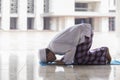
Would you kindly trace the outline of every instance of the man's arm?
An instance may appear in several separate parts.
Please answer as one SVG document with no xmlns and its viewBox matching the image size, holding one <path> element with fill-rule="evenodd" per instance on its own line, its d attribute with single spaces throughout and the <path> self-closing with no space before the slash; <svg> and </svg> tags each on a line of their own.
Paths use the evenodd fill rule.
<svg viewBox="0 0 120 80">
<path fill-rule="evenodd" d="M 55 59 L 54 64 L 58 65 L 71 64 L 73 63 L 74 57 L 76 51 L 76 47 L 75 47 L 66 53 L 65 54 L 63 58 L 60 59 L 62 60 L 56 60 Z"/>
<path fill-rule="evenodd" d="M 76 47 L 73 48 L 64 55 L 63 60 L 60 60 L 66 64 L 72 64 L 73 63 L 76 50 Z"/>
</svg>

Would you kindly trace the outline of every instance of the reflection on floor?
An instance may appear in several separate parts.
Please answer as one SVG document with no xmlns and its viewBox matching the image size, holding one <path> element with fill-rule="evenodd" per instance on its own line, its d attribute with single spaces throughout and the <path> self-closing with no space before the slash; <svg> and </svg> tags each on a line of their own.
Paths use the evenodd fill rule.
<svg viewBox="0 0 120 80">
<path fill-rule="evenodd" d="M 49 33 L 33 32 L 29 32 L 29 35 L 28 32 L 0 32 L 0 80 L 119 80 L 120 78 L 119 73 L 120 75 L 120 66 L 118 65 L 90 65 L 92 66 L 84 65 L 79 66 L 75 65 L 76 66 L 70 65 L 67 66 L 63 65 L 53 65 L 41 66 L 39 63 L 38 52 L 39 48 L 45 47 L 54 34 L 50 32 Z M 113 49 L 114 46 L 115 48 L 117 39 L 113 39 L 111 43 L 113 44 L 107 44 L 111 41 L 107 41 L 109 42 L 104 44 L 108 46 L 109 46 L 112 53 L 113 52 L 117 50 Z M 102 42 L 106 41 L 107 38 L 109 40 L 109 36 L 107 34 L 103 36 L 105 37 L 108 36 L 104 41 L 102 39 L 101 43 L 95 44 L 94 45 L 93 47 L 97 46 L 98 48 L 98 44 L 101 46 L 103 43 Z M 113 58 L 119 58 L 119 54 L 112 54 L 113 56 Z M 95 43 L 100 42 L 97 36 L 97 41 L 95 37 Z M 48 35 L 46 39 L 46 37 L 43 37 L 47 35 Z M 102 37 L 100 34 L 100 38 Z M 112 35 L 113 37 L 115 36 L 113 35 Z M 96 38 L 96 35 L 95 36 Z M 114 42 L 116 43 L 113 43 Z"/>
<path fill-rule="evenodd" d="M 1 68 L 3 69 L 0 69 L 0 74 L 1 74 L 0 76 L 1 80 L 119 80 L 120 78 L 119 73 L 120 75 L 119 69 L 120 71 L 120 69 L 119 65 L 90 65 L 92 66 L 84 65 L 79 66 L 75 65 L 49 65 L 45 66 L 39 65 L 39 61 L 34 57 L 38 57 L 36 55 L 30 54 L 26 55 L 26 59 L 24 59 L 21 55 L 21 57 L 14 54 L 11 54 L 8 61 L 9 65 L 2 63 L 2 67 Z"/>
<path fill-rule="evenodd" d="M 114 75 L 111 75 L 114 73 L 111 73 L 111 66 L 47 66 L 45 67 L 39 67 L 39 75 L 41 79 L 46 80 L 114 80 Z M 111 78 L 113 79 L 110 79 Z"/>
</svg>

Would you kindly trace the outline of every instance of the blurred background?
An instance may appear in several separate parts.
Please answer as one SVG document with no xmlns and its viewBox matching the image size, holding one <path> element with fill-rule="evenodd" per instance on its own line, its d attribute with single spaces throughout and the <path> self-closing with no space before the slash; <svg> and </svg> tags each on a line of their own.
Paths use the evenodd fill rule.
<svg viewBox="0 0 120 80">
<path fill-rule="evenodd" d="M 16 79 L 23 80 L 33 80 L 35 76 L 36 78 L 34 79 L 38 79 L 43 80 L 42 78 L 38 77 L 38 75 L 34 75 L 38 72 L 39 67 L 38 63 L 39 63 L 38 53 L 40 48 L 42 48 L 46 47 L 51 39 L 58 33 L 64 29 L 74 25 L 77 24 L 83 23 L 87 23 L 91 24 L 94 31 L 94 35 L 92 48 L 96 48 L 98 47 L 105 46 L 109 47 L 109 49 L 113 59 L 120 59 L 120 28 L 120 15 L 119 17 L 120 11 L 120 0 L 0 0 L 0 80 L 18 80 Z M 119 79 L 119 76 L 115 77 L 116 76 L 112 76 L 113 75 L 117 75 L 118 71 L 116 74 L 117 69 L 118 68 L 114 67 L 112 68 L 112 72 L 111 79 L 108 80 L 113 80 L 114 78 Z M 62 80 L 64 79 L 59 78 Z"/>
</svg>

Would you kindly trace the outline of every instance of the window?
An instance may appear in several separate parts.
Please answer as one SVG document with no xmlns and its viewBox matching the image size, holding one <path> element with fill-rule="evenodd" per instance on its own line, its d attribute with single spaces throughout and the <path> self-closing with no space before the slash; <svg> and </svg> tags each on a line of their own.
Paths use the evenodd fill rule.
<svg viewBox="0 0 120 80">
<path fill-rule="evenodd" d="M 44 0 L 44 12 L 47 13 L 49 12 L 49 0 Z"/>
<path fill-rule="evenodd" d="M 116 10 L 109 10 L 109 12 L 116 12 Z"/>
<path fill-rule="evenodd" d="M 29 13 L 34 13 L 34 0 L 28 0 L 27 11 Z"/>
<path fill-rule="evenodd" d="M 75 24 L 86 23 L 92 23 L 92 18 L 76 18 L 75 20 Z"/>
<path fill-rule="evenodd" d="M 10 29 L 17 29 L 17 18 L 10 18 Z"/>
<path fill-rule="evenodd" d="M 114 5 L 116 5 L 116 0 L 114 0 Z"/>
<path fill-rule="evenodd" d="M 34 18 L 28 18 L 27 21 L 27 29 L 34 29 Z"/>
<path fill-rule="evenodd" d="M 88 3 L 75 3 L 75 11 L 87 11 L 88 9 Z"/>
<path fill-rule="evenodd" d="M 76 18 L 75 20 L 75 24 L 86 23 L 92 24 L 91 25 L 93 28 L 94 30 L 93 22 L 93 18 Z"/>
<path fill-rule="evenodd" d="M 44 17 L 44 30 L 50 30 L 50 18 L 48 17 Z"/>
<path fill-rule="evenodd" d="M 18 0 L 11 0 L 10 7 L 11 8 L 10 12 L 13 13 L 17 13 L 18 5 Z"/>
<path fill-rule="evenodd" d="M 110 17 L 109 20 L 109 31 L 115 31 L 115 18 L 114 17 Z"/>
<path fill-rule="evenodd" d="M 1 12 L 1 0 L 0 1 L 0 14 Z"/>
</svg>

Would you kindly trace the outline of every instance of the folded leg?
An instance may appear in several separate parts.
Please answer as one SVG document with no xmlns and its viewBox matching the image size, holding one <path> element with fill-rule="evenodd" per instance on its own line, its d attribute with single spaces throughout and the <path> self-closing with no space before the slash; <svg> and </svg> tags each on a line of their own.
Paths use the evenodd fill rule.
<svg viewBox="0 0 120 80">
<path fill-rule="evenodd" d="M 83 54 L 81 53 L 77 53 L 77 57 L 75 57 L 75 61 L 76 59 L 75 63 L 80 64 L 109 64 L 111 60 L 111 57 L 109 53 L 109 49 L 106 47 L 100 47 L 102 48 L 97 48 L 87 52 Z"/>
</svg>

